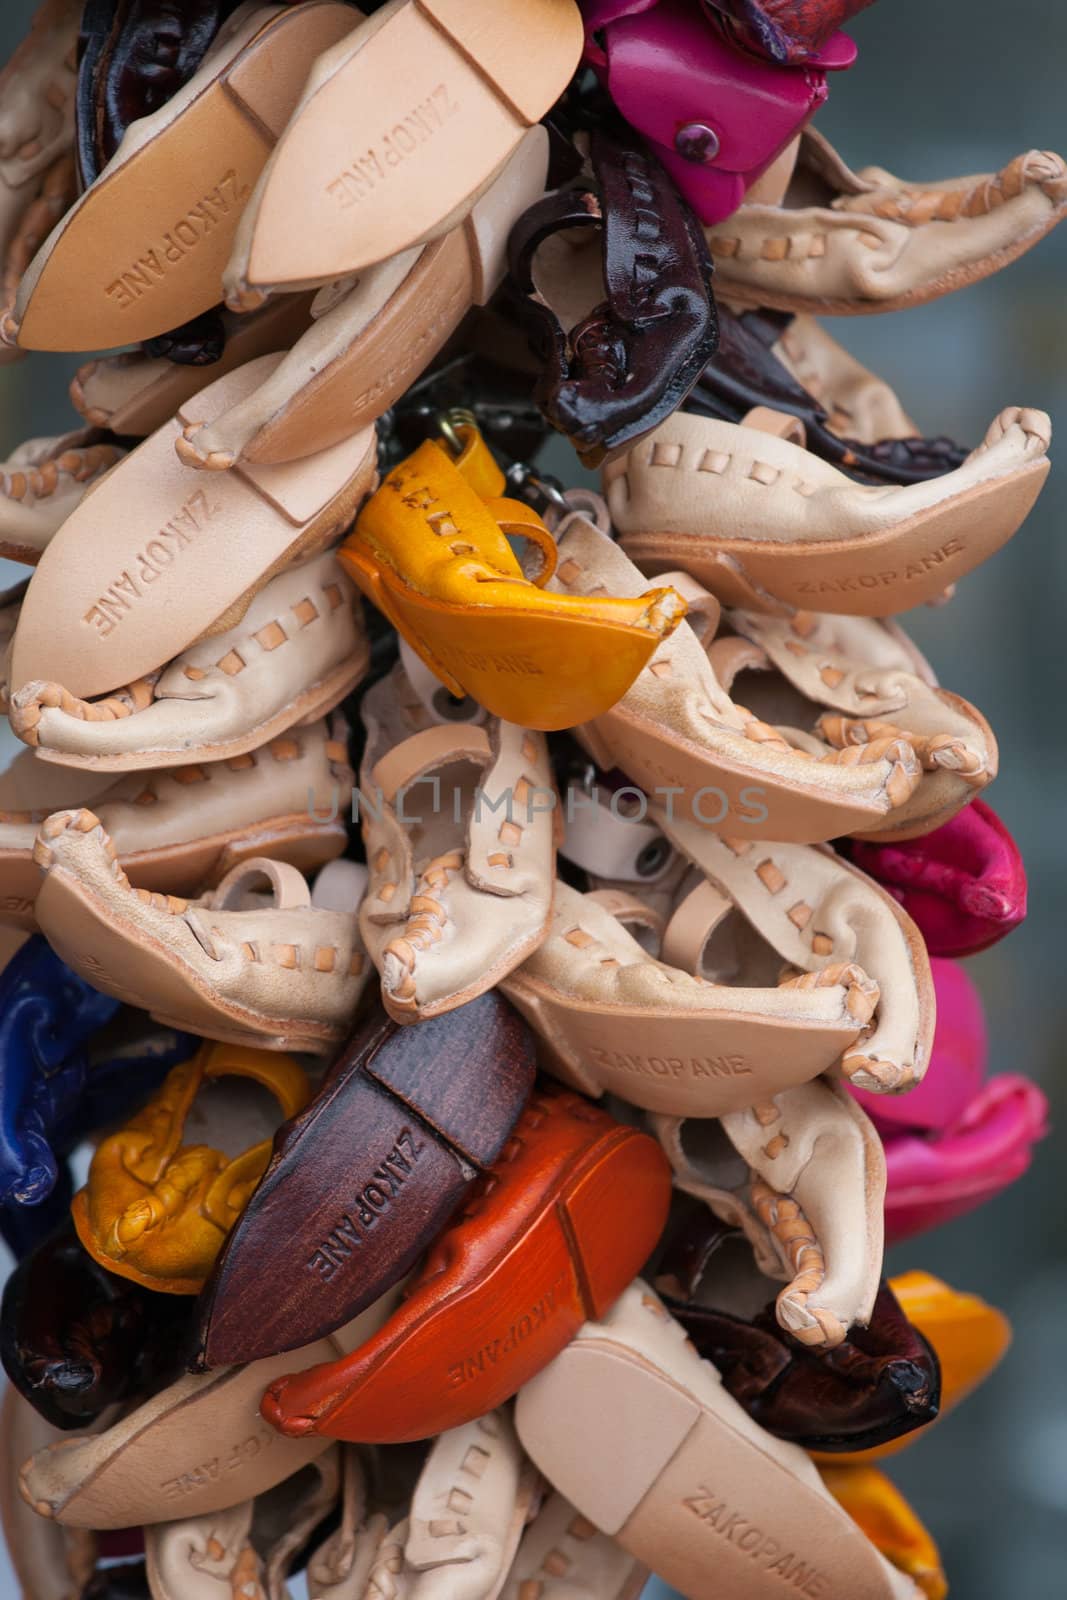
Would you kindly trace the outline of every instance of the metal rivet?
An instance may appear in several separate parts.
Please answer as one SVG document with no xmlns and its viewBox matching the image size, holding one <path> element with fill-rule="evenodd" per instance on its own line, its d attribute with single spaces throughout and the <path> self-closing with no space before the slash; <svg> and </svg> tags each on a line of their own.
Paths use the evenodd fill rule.
<svg viewBox="0 0 1067 1600">
<path fill-rule="evenodd" d="M 675 136 L 675 149 L 686 160 L 696 164 L 709 165 L 715 161 L 720 151 L 720 138 L 713 128 L 704 123 L 692 122 L 680 127 Z"/>
</svg>

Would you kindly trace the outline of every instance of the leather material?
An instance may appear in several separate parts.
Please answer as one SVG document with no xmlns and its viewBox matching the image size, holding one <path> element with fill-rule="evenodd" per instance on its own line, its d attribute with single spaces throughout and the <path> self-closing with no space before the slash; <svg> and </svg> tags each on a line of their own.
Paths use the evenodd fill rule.
<svg viewBox="0 0 1067 1600">
<path fill-rule="evenodd" d="M 277 1131 L 271 1163 L 228 1239 L 200 1299 L 198 1349 L 204 1367 L 247 1360 L 291 1349 L 334 1330 L 404 1277 L 447 1222 L 479 1175 L 497 1160 L 534 1084 L 534 1042 L 517 1016 L 498 995 L 488 994 L 414 1029 L 403 1029 L 378 1011 L 371 1014 L 341 1051 L 310 1107 Z M 277 1274 L 271 1266 L 282 1250 L 290 1270 Z M 359 1129 L 359 1151 L 353 1150 L 352 1129 Z"/>
<path fill-rule="evenodd" d="M 22 1600 L 72 1600 L 85 1594 L 96 1566 L 98 1539 L 90 1530 L 70 1530 L 37 1514 L 18 1492 L 18 1470 L 26 1456 L 58 1440 L 57 1432 L 8 1384 L 0 1401 L 0 1515 L 5 1546 Z M 104 1595 L 93 1600 L 109 1600 Z"/>
<path fill-rule="evenodd" d="M 801 136 L 792 193 L 782 205 L 751 202 L 708 230 L 708 242 L 716 268 L 719 293 L 734 302 L 783 310 L 865 314 L 921 304 L 1001 270 L 1029 249 L 1062 220 L 1067 202 L 1067 164 L 1053 152 L 1029 151 L 997 173 L 925 183 L 909 183 L 876 166 L 854 173 L 821 135 L 810 129 Z"/>
<path fill-rule="evenodd" d="M 911 1507 L 889 1479 L 875 1468 L 849 1465 L 823 1465 L 820 1470 L 825 1485 L 885 1558 L 914 1581 L 926 1600 L 946 1600 L 948 1585 L 938 1549 L 932 1537 Z"/>
<path fill-rule="evenodd" d="M 932 956 L 957 957 L 978 953 L 998 942 L 1025 919 L 1027 908 L 1027 877 L 1021 853 L 1006 825 L 987 803 L 977 798 L 950 820 L 918 839 L 882 844 L 855 841 L 846 847 L 856 864 L 887 888 L 916 922 Z"/>
<path fill-rule="evenodd" d="M 116 778 L 109 774 L 68 773 L 24 751 L 0 778 L 0 922 L 32 930 L 36 927 L 34 909 L 41 876 L 32 856 L 38 828 L 54 811 L 82 800 L 90 801 L 134 885 L 166 893 L 191 894 L 218 882 L 240 858 L 264 853 L 310 870 L 343 853 L 347 843 L 345 820 L 351 804 L 355 777 L 348 765 L 345 722 L 338 715 L 300 727 L 246 755 L 203 765 L 187 765 Z"/>
<path fill-rule="evenodd" d="M 655 1144 L 572 1094 L 547 1088 L 534 1095 L 488 1179 L 436 1242 L 402 1305 L 377 1336 L 348 1358 L 274 1382 L 263 1397 L 262 1414 L 285 1434 L 295 1437 L 319 1434 L 373 1443 L 423 1438 L 473 1419 L 506 1400 L 572 1337 L 586 1316 L 610 1305 L 657 1242 L 669 1201 L 669 1171 Z"/>
<path fill-rule="evenodd" d="M 236 626 L 190 645 L 155 674 L 126 684 L 117 693 L 100 699 L 83 700 L 58 683 L 31 682 L 11 698 L 8 709 L 12 728 L 41 760 L 95 772 L 142 772 L 183 763 L 241 760 L 297 726 L 329 711 L 364 678 L 371 658 L 355 591 L 331 550 L 301 564 L 277 575 L 257 594 Z M 0 614 L 0 635 L 16 621 L 17 607 Z"/>
<path fill-rule="evenodd" d="M 844 1341 L 832 1350 L 813 1350 L 796 1340 L 774 1319 L 773 1282 L 759 1274 L 742 1234 L 698 1213 L 679 1229 L 660 1261 L 655 1284 L 671 1314 L 682 1324 L 700 1355 L 718 1369 L 727 1390 L 762 1428 L 806 1448 L 832 1452 L 869 1448 L 910 1433 L 936 1418 L 941 1380 L 935 1354 L 908 1322 L 887 1283 L 880 1286 L 868 1327 L 854 1326 Z"/>
<path fill-rule="evenodd" d="M 568 437 L 588 467 L 633 442 L 671 414 L 683 401 L 717 347 L 718 331 L 710 261 L 697 222 L 652 153 L 634 135 L 618 136 L 598 127 L 592 135 L 590 181 L 542 199 L 515 225 L 509 245 L 510 270 L 542 369 L 534 395 L 549 423 Z"/>
<path fill-rule="evenodd" d="M 311 1085 L 302 1067 L 290 1057 L 232 1045 L 204 1044 L 190 1060 L 172 1069 L 160 1089 L 136 1115 L 98 1144 L 90 1165 L 87 1185 L 75 1195 L 70 1212 L 84 1249 L 107 1270 L 157 1292 L 179 1295 L 197 1294 L 210 1273 L 220 1249 L 269 1163 L 272 1137 L 253 1139 L 262 1127 L 300 1113 L 311 1096 Z M 218 1084 L 221 1079 L 246 1079 L 274 1097 L 273 1115 L 264 1113 L 260 1095 L 241 1095 L 239 1083 Z M 231 1156 L 235 1141 L 245 1147 Z M 213 1148 L 212 1139 L 227 1149 Z"/>
<path fill-rule="evenodd" d="M 87 490 L 123 457 L 123 447 L 105 440 L 93 430 L 85 429 L 49 438 L 32 439 L 22 443 L 0 467 L 0 557 L 34 566 L 66 518 L 74 512 Z"/>
<path fill-rule="evenodd" d="M 803 427 L 789 412 L 750 412 L 739 425 L 705 416 L 677 414 L 603 472 L 605 494 L 626 553 L 648 574 L 682 567 L 726 604 L 781 614 L 789 608 L 885 617 L 935 599 L 1006 545 L 1030 512 L 1048 475 L 1051 425 L 1046 413 L 1010 406 L 992 422 L 981 445 L 952 471 L 905 485 L 854 483 L 806 447 Z"/>
<path fill-rule="evenodd" d="M 106 1271 L 84 1250 L 69 1219 L 17 1267 L 5 1284 L 0 1322 L 0 1352 L 10 1382 L 53 1427 L 64 1430 L 89 1426 L 114 1405 L 134 1406 L 180 1375 L 192 1328 L 190 1304 L 157 1294 Z"/>
<path fill-rule="evenodd" d="M 636 1600 L 648 1576 L 647 1570 L 612 1539 L 600 1532 L 562 1496 L 551 1492 L 527 1528 L 502 1593 L 503 1600 L 570 1600 Z"/>
<path fill-rule="evenodd" d="M 193 901 L 133 888 L 117 863 L 113 845 L 92 812 L 57 812 L 41 830 L 34 856 L 45 875 L 37 901 L 38 921 L 51 942 L 77 970 L 90 971 L 97 986 L 206 1037 L 273 1050 L 327 1053 L 347 1034 L 370 966 L 359 939 L 355 910 L 337 911 L 316 907 L 297 869 L 259 857 L 233 869 L 213 893 Z"/>
<path fill-rule="evenodd" d="M 532 0 L 494 6 L 490 17 L 478 0 L 391 0 L 315 61 L 284 133 L 249 202 L 227 274 L 233 290 L 291 287 L 333 281 L 442 235 L 467 212 L 514 151 L 527 129 L 540 120 L 562 93 L 578 64 L 582 44 L 581 17 L 573 0 Z M 403 137 L 390 132 L 398 121 L 393 86 L 402 72 L 409 111 Z M 369 152 L 365 167 L 352 157 L 355 150 Z M 522 51 L 513 48 L 517 29 L 522 31 Z"/>
<path fill-rule="evenodd" d="M 360 934 L 382 978 L 382 999 L 397 1022 L 412 1022 L 461 1006 L 499 981 L 537 947 L 549 929 L 554 877 L 554 782 L 543 735 L 478 713 L 479 723 L 447 723 L 418 696 L 401 665 L 365 695 L 362 708 L 366 737 L 360 780 L 362 830 L 369 868 L 368 890 L 360 914 Z"/>
<path fill-rule="evenodd" d="M 251 2 L 240 7 L 188 82 L 157 110 L 130 124 L 110 160 L 78 201 L 60 219 L 24 273 L 13 313 L 3 320 L 3 338 L 24 348 L 92 350 L 137 342 L 164 334 L 209 310 L 220 298 L 220 280 L 241 212 L 299 96 L 306 74 L 317 56 L 351 28 L 351 11 L 336 0 L 315 0 L 299 9 Z M 215 149 L 219 155 L 204 171 L 204 149 Z"/>
<path fill-rule="evenodd" d="M 804 1452 L 761 1431 L 725 1391 L 714 1368 L 700 1358 L 651 1290 L 638 1279 L 604 1318 L 587 1323 L 566 1350 L 519 1394 L 515 1422 L 524 1447 L 538 1466 L 593 1523 L 690 1600 L 758 1600 L 782 1593 L 783 1577 L 803 1575 L 806 1583 L 859 1600 L 890 1596 L 913 1600 L 919 1592 L 887 1564 L 828 1493 Z M 717 1518 L 735 1517 L 739 1535 L 754 1530 L 744 1550 L 718 1531 Z M 727 1483 L 708 1483 L 709 1463 L 729 1461 Z M 625 1447 L 639 1426 L 644 1447 L 637 1453 Z"/>
<path fill-rule="evenodd" d="M 870 5 L 874 0 L 705 0 L 709 6 L 734 22 L 747 43 L 776 61 L 799 63 L 808 59 L 823 48 L 832 32 Z"/>
<path fill-rule="evenodd" d="M 454 460 L 444 441 L 427 441 L 388 476 L 360 513 L 353 533 L 343 542 L 338 556 L 349 574 L 453 695 L 471 694 L 491 713 L 527 727 L 549 730 L 570 726 L 612 705 L 684 614 L 684 604 L 672 589 L 654 588 L 633 599 L 601 595 L 587 599 L 545 589 L 556 565 L 556 549 L 548 530 L 535 511 L 502 497 L 506 482 L 476 428 L 461 428 L 462 453 Z M 540 558 L 533 578 L 527 577 L 508 541 L 508 536 L 524 538 Z M 579 677 L 570 668 L 581 657 L 585 669 Z"/>
</svg>

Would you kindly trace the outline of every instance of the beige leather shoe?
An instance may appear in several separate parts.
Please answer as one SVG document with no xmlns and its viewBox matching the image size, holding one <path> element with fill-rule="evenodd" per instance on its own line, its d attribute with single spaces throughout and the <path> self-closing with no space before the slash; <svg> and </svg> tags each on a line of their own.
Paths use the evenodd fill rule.
<svg viewBox="0 0 1067 1600">
<path fill-rule="evenodd" d="M 80 0 L 43 0 L 30 23 L 30 30 L 0 74 L 0 318 L 12 311 L 22 272 L 74 196 L 75 182 L 73 152 L 77 41 L 83 6 Z M 19 359 L 24 352 L 0 344 L 0 365 Z"/>
<path fill-rule="evenodd" d="M 181 414 L 130 453 L 68 517 L 39 560 L 24 601 L 11 653 L 10 680 L 14 691 L 33 681 L 59 683 L 72 695 L 88 698 L 109 692 L 153 672 L 198 641 L 224 633 L 242 620 L 253 598 L 276 576 L 328 548 L 339 537 L 377 481 L 375 430 L 366 429 L 304 461 L 279 468 L 252 468 L 210 479 L 181 465 L 172 447 L 185 415 Z M 262 383 L 281 358 L 269 355 L 225 376 L 198 397 L 198 407 L 222 411 Z"/>
<path fill-rule="evenodd" d="M 786 1281 L 775 1307 L 779 1323 L 803 1343 L 828 1349 L 840 1343 L 853 1323 L 867 1324 L 877 1295 L 883 1259 L 886 1174 L 884 1151 L 873 1124 L 842 1086 L 820 1079 L 723 1118 L 720 1124 L 655 1115 L 649 1120 L 674 1168 L 676 1186 L 708 1204 L 713 1213 L 742 1227 L 753 1244 L 757 1259 L 770 1276 Z"/>
<path fill-rule="evenodd" d="M 367 1464 L 372 1460 L 367 1451 L 355 1446 L 341 1445 L 339 1449 L 341 1465 L 339 1525 L 310 1555 L 307 1568 L 308 1600 L 366 1600 L 369 1579 L 389 1530 L 388 1518 L 379 1510 L 369 1511 Z"/>
<path fill-rule="evenodd" d="M 688 618 L 659 647 L 626 694 L 606 713 L 575 730 L 578 739 L 605 772 L 617 767 L 654 798 L 657 789 L 680 797 L 679 805 L 699 806 L 698 820 L 733 835 L 818 842 L 852 832 L 875 830 L 912 796 L 921 778 L 920 764 L 908 740 L 898 734 L 845 752 L 824 741 L 797 750 L 761 717 L 733 700 L 716 675 L 694 627 L 714 636 L 719 604 L 683 574 L 670 575 L 689 605 Z M 560 562 L 547 587 L 581 595 L 603 588 L 614 595 L 643 595 L 647 581 L 609 537 L 603 503 L 586 497 L 601 525 L 579 512 L 565 518 L 558 531 Z"/>
<path fill-rule="evenodd" d="M 800 138 L 794 176 L 780 204 L 748 203 L 724 221 L 705 230 L 715 263 L 717 292 L 725 298 L 748 304 L 788 310 L 859 314 L 916 306 L 993 274 L 1026 252 L 1062 219 L 1067 203 L 1067 164 L 1053 152 L 1028 151 L 999 172 L 929 183 L 910 183 L 874 166 L 853 173 L 823 136 L 810 128 Z"/>
<path fill-rule="evenodd" d="M 603 478 L 609 508 L 627 554 L 648 576 L 682 567 L 726 604 L 778 612 L 786 606 L 883 618 L 934 599 L 1009 542 L 1032 508 L 1049 472 L 1050 420 L 1044 412 L 1015 407 L 1003 411 L 962 466 L 942 476 L 906 486 L 860 484 L 804 448 L 804 425 L 792 416 L 762 408 L 750 413 L 742 425 L 680 412 L 604 469 Z"/>
<path fill-rule="evenodd" d="M 225 633 L 198 640 L 163 668 L 103 698 L 84 701 L 58 682 L 28 682 L 11 698 L 7 707 L 12 729 L 43 761 L 99 772 L 143 771 L 182 763 L 239 759 L 295 727 L 330 710 L 363 679 L 370 659 L 357 592 L 331 552 L 325 552 L 300 566 L 279 574 L 255 597 L 241 621 Z M 15 622 L 17 607 L 0 614 L 0 644 Z"/>
<path fill-rule="evenodd" d="M 715 1368 L 701 1359 L 652 1291 L 637 1279 L 601 1323 L 587 1323 L 563 1353 L 519 1393 L 515 1421 L 522 1443 L 540 1469 L 588 1519 L 690 1600 L 771 1600 L 789 1591 L 848 1596 L 848 1600 L 919 1600 L 914 1583 L 889 1565 L 827 1491 L 805 1452 L 762 1431 L 724 1390 Z"/>
<path fill-rule="evenodd" d="M 92 805 L 133 885 L 167 894 L 195 894 L 218 881 L 243 859 L 266 854 L 311 871 L 344 852 L 347 841 L 346 824 L 355 778 L 348 765 L 345 724 L 338 713 L 331 724 L 324 720 L 296 728 L 252 753 L 223 762 L 178 767 L 124 777 L 68 771 L 41 761 L 25 750 L 0 777 L 0 922 L 35 931 L 34 908 L 41 877 L 32 855 L 39 826 L 51 813 L 83 803 Z"/>
<path fill-rule="evenodd" d="M 153 1600 L 288 1600 L 287 1578 L 293 1562 L 320 1523 L 330 1514 L 338 1499 L 340 1487 L 340 1450 L 334 1446 L 313 1462 L 260 1497 L 223 1510 L 146 1527 L 144 1534 L 147 1577 Z"/>
<path fill-rule="evenodd" d="M 561 1494 L 550 1494 L 525 1532 L 502 1594 L 503 1600 L 637 1600 L 649 1574 L 647 1569 L 611 1538 L 602 1533 Z"/>
<path fill-rule="evenodd" d="M 471 701 L 459 702 L 477 721 L 448 721 L 436 709 L 431 673 L 415 670 L 425 700 L 400 665 L 363 697 L 362 710 L 367 736 L 360 778 L 360 802 L 370 878 L 359 921 L 366 948 L 381 973 L 383 1002 L 397 1022 L 413 1022 L 457 1007 L 492 987 L 534 950 L 548 931 L 553 892 L 555 791 L 544 735 L 488 716 Z"/>
<path fill-rule="evenodd" d="M 81 501 L 86 491 L 126 454 L 120 446 L 100 441 L 92 430 L 85 429 L 54 437 L 30 439 L 19 446 L 0 467 L 0 558 L 36 565 L 53 536 Z"/>
<path fill-rule="evenodd" d="M 234 868 L 212 893 L 192 901 L 133 888 L 120 866 L 112 843 L 92 811 L 59 811 L 40 828 L 33 856 L 44 874 L 37 901 L 38 923 L 60 956 L 100 990 L 148 1010 L 169 1025 L 208 1037 L 275 1050 L 328 1053 L 347 1033 L 370 968 L 358 934 L 356 893 L 347 884 L 351 873 L 363 878 L 355 863 L 336 862 L 325 868 L 317 903 L 297 868 L 265 858 L 253 858 Z M 330 891 L 340 884 L 340 905 Z"/>
<path fill-rule="evenodd" d="M 237 462 L 276 463 L 302 458 L 337 443 L 376 421 L 403 393 L 440 351 L 472 306 L 486 304 L 505 277 L 507 240 L 512 224 L 544 191 L 548 165 L 548 134 L 539 125 L 527 132 L 514 155 L 471 211 L 442 239 L 407 251 L 323 290 L 312 305 L 313 323 L 264 383 L 212 422 L 196 421 L 197 405 L 188 405 L 190 418 L 174 445 L 188 466 L 222 470 Z"/>
<path fill-rule="evenodd" d="M 23 1600 L 69 1600 L 82 1594 L 96 1567 L 96 1538 L 90 1530 L 65 1528 L 36 1514 L 19 1493 L 18 1476 L 21 1463 L 34 1453 L 62 1440 L 64 1434 L 47 1423 L 12 1386 L 6 1384 L 0 1406 L 0 1518 L 6 1550 Z"/>
<path fill-rule="evenodd" d="M 278 1436 L 259 1415 L 259 1401 L 267 1384 L 298 1360 L 302 1367 L 349 1352 L 375 1333 L 395 1306 L 399 1288 L 378 1301 L 347 1326 L 299 1352 L 201 1375 L 186 1375 L 95 1436 L 69 1436 L 34 1453 L 21 1468 L 19 1487 L 23 1499 L 41 1515 L 73 1528 L 107 1529 L 202 1518 L 255 1500 L 321 1457 L 331 1441 L 317 1436 L 297 1441 Z"/>
</svg>

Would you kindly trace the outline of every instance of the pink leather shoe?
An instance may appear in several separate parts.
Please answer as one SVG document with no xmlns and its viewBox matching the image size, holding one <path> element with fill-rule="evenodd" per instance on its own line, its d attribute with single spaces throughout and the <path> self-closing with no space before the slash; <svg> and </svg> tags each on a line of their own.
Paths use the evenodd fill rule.
<svg viewBox="0 0 1067 1600">
<path fill-rule="evenodd" d="M 848 851 L 855 864 L 885 887 L 904 907 L 919 927 L 931 956 L 956 957 L 974 954 L 998 942 L 1025 918 L 1027 910 L 1027 878 L 1020 850 L 1003 822 L 987 804 L 977 798 L 946 823 L 925 836 L 897 844 L 854 842 Z"/>
<path fill-rule="evenodd" d="M 836 31 L 797 68 L 770 61 L 737 46 L 717 7 L 702 8 L 682 0 L 582 0 L 586 31 L 586 56 L 622 114 L 642 135 L 703 223 L 719 222 L 737 210 L 751 186 L 779 157 L 827 97 L 826 71 L 847 68 L 856 59 L 856 46 L 846 35 Z"/>
<path fill-rule="evenodd" d="M 1041 1090 L 1026 1078 L 1011 1073 L 986 1079 L 987 1037 L 980 997 L 965 970 L 952 960 L 931 959 L 937 1000 L 937 1020 L 929 1071 L 916 1089 L 901 1097 L 876 1096 L 860 1090 L 850 1091 L 871 1117 L 883 1139 L 887 1163 L 886 1243 L 895 1243 L 959 1217 L 1000 1193 L 1028 1170 L 1033 1144 L 1046 1133 L 1047 1100 Z"/>
</svg>

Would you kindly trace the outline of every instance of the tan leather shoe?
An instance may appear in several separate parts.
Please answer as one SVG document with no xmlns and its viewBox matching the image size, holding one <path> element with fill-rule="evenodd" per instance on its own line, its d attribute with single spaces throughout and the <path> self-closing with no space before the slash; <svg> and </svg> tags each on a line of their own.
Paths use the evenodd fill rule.
<svg viewBox="0 0 1067 1600">
<path fill-rule="evenodd" d="M 886 1171 L 882 1145 L 869 1119 L 841 1086 L 827 1079 L 790 1089 L 716 1123 L 655 1115 L 649 1120 L 673 1166 L 675 1186 L 709 1205 L 715 1215 L 745 1230 L 763 1272 L 786 1283 L 777 1298 L 776 1313 L 779 1323 L 804 1344 L 828 1349 L 842 1342 L 853 1323 L 867 1324 L 877 1295 L 883 1262 Z"/>
<path fill-rule="evenodd" d="M 44 1420 L 10 1385 L 5 1385 L 0 1411 L 0 1519 L 6 1550 L 23 1600 L 68 1600 L 83 1592 L 96 1567 L 96 1537 L 87 1529 L 69 1529 L 38 1515 L 19 1494 L 18 1475 L 22 1462 L 34 1453 L 62 1440 L 63 1434 Z"/>
<path fill-rule="evenodd" d="M 219 881 L 241 859 L 266 854 L 313 871 L 345 851 L 354 776 L 347 763 L 346 726 L 338 713 L 331 724 L 324 720 L 297 728 L 249 754 L 228 761 L 164 769 L 116 779 L 108 773 L 67 772 L 24 751 L 0 777 L 0 922 L 35 931 L 34 908 L 41 877 L 32 855 L 39 826 L 51 813 L 83 803 L 91 804 L 114 845 L 123 867 L 134 886 L 170 894 L 195 894 Z"/>
<path fill-rule="evenodd" d="M 915 1584 L 891 1567 L 829 1494 L 805 1452 L 762 1431 L 726 1392 L 714 1368 L 700 1358 L 652 1291 L 638 1279 L 601 1321 L 587 1323 L 564 1352 L 519 1393 L 515 1420 L 522 1443 L 540 1469 L 586 1517 L 690 1600 L 768 1600 L 783 1593 L 786 1586 L 859 1600 L 919 1600 Z"/>
<path fill-rule="evenodd" d="M 317 56 L 351 30 L 351 10 L 335 0 L 313 0 L 299 9 L 250 2 L 234 12 L 193 77 L 157 111 L 133 123 L 97 179 L 59 221 L 23 275 L 14 312 L 4 320 L 4 339 L 28 349 L 91 350 L 134 343 L 163 333 L 210 309 L 220 298 L 221 277 L 243 207 L 300 94 L 308 70 Z"/>
<path fill-rule="evenodd" d="M 274 577 L 253 600 L 241 621 L 227 632 L 197 641 L 164 667 L 102 699 L 84 700 L 70 693 L 65 684 L 30 681 L 10 699 L 7 707 L 12 729 L 44 761 L 102 773 L 146 770 L 183 763 L 240 759 L 293 728 L 330 710 L 362 680 L 370 660 L 356 591 L 330 551 Z M 0 646 L 17 619 L 17 606 L 0 613 Z"/>
<path fill-rule="evenodd" d="M 18 1486 L 23 1499 L 40 1515 L 72 1528 L 106 1529 L 191 1519 L 225 1511 L 258 1498 L 318 1459 L 331 1443 L 318 1435 L 299 1441 L 279 1437 L 259 1416 L 258 1405 L 266 1383 L 293 1364 L 310 1365 L 356 1347 L 378 1329 L 394 1307 L 398 1290 L 384 1297 L 347 1326 L 297 1353 L 181 1379 L 94 1436 L 70 1436 L 36 1451 L 23 1465 Z"/>
<path fill-rule="evenodd" d="M 549 1494 L 525 1532 L 502 1594 L 502 1600 L 637 1600 L 649 1573 L 633 1556 L 596 1527 L 559 1493 Z"/>
<path fill-rule="evenodd" d="M 788 310 L 859 314 L 900 309 L 921 304 L 991 275 L 1022 255 L 1062 220 L 1067 203 L 1067 164 L 1053 152 L 1028 151 L 999 172 L 929 183 L 910 183 L 874 166 L 853 173 L 823 136 L 809 128 L 800 138 L 795 172 L 780 204 L 748 203 L 723 222 L 705 230 L 716 268 L 717 292 L 733 301 Z"/>
<path fill-rule="evenodd" d="M 956 471 L 907 486 L 860 484 L 804 448 L 804 425 L 792 416 L 762 408 L 749 414 L 742 425 L 679 412 L 604 470 L 603 479 L 609 508 L 627 554 L 648 576 L 682 567 L 726 604 L 775 612 L 790 607 L 884 618 L 934 599 L 992 555 L 1016 533 L 1036 501 L 1049 470 L 1050 423 L 1046 413 L 1013 406 L 994 419 L 983 442 Z"/>
<path fill-rule="evenodd" d="M 382 997 L 388 1011 L 399 1022 L 411 1022 L 455 1008 L 496 984 L 536 947 L 548 932 L 554 880 L 554 782 L 544 735 L 485 715 L 472 701 L 463 702 L 477 721 L 449 721 L 436 711 L 433 690 L 420 679 L 425 698 L 420 697 L 401 665 L 367 692 L 361 707 L 367 734 L 360 779 L 360 803 L 370 880 L 359 920 L 368 953 L 382 975 Z"/>
<path fill-rule="evenodd" d="M 573 0 L 496 0 L 489 28 L 480 0 L 390 0 L 316 61 L 287 127 L 246 208 L 226 278 L 232 291 L 292 288 L 332 281 L 444 234 L 474 202 L 512 154 L 526 130 L 540 120 L 565 89 L 582 52 L 582 20 Z M 397 102 L 394 85 L 403 78 L 402 104 Z"/>
<path fill-rule="evenodd" d="M 341 882 L 344 909 L 330 904 L 329 888 L 324 888 L 317 905 L 297 868 L 256 857 L 233 869 L 212 893 L 194 901 L 134 889 L 119 865 L 114 847 L 94 814 L 83 810 L 56 813 L 41 828 L 33 854 L 44 875 L 37 901 L 38 923 L 62 958 L 99 989 L 152 1012 L 172 1026 L 209 1037 L 276 1050 L 328 1053 L 347 1033 L 370 967 L 358 934 L 355 898 L 346 888 L 347 868 L 358 874 L 354 863 L 330 863 L 324 883 Z"/>
<path fill-rule="evenodd" d="M 312 324 L 266 381 L 228 411 L 208 422 L 190 420 L 174 443 L 180 458 L 188 465 L 222 471 L 237 462 L 283 463 L 323 450 L 376 421 L 397 400 L 440 351 L 472 306 L 485 304 L 504 280 L 507 236 L 514 221 L 544 190 L 548 164 L 548 134 L 539 126 L 528 131 L 513 156 L 470 212 L 439 241 L 409 250 L 323 290 L 312 305 Z M 195 419 L 198 407 L 190 403 L 187 413 Z"/>
<path fill-rule="evenodd" d="M 100 439 L 93 431 L 85 429 L 54 437 L 31 439 L 20 445 L 0 467 L 0 558 L 35 566 L 54 535 L 91 487 L 126 453 L 120 446 Z"/>
</svg>

